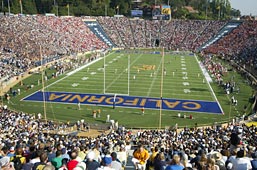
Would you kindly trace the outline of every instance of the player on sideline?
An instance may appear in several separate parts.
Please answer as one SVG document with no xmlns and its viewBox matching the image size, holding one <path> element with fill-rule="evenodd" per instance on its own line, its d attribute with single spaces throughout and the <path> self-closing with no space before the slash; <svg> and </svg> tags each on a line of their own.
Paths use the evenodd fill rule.
<svg viewBox="0 0 257 170">
<path fill-rule="evenodd" d="M 116 101 L 116 94 L 114 94 L 113 101 L 113 109 L 115 109 Z"/>
<path fill-rule="evenodd" d="M 142 115 L 144 115 L 145 111 L 145 108 L 143 106 L 141 110 L 142 111 Z"/>
<path fill-rule="evenodd" d="M 78 104 L 78 110 L 81 110 L 81 106 L 79 101 Z"/>
</svg>

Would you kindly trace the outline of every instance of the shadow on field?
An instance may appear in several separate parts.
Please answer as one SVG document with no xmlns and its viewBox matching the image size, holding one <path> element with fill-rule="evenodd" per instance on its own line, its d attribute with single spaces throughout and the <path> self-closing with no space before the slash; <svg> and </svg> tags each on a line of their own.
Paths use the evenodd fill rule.
<svg viewBox="0 0 257 170">
<path fill-rule="evenodd" d="M 190 90 L 195 91 L 208 91 L 208 89 L 196 88 L 190 88 Z"/>
</svg>

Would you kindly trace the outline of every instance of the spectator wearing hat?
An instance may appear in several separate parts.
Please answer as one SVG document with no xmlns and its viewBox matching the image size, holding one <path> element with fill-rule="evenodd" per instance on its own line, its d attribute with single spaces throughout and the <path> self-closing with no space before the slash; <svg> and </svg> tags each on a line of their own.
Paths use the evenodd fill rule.
<svg viewBox="0 0 257 170">
<path fill-rule="evenodd" d="M 136 169 L 140 170 L 144 170 L 146 169 L 146 165 L 147 161 L 149 158 L 149 154 L 147 150 L 145 149 L 143 145 L 139 144 L 137 149 L 133 152 L 133 157 L 132 161 Z"/>
<path fill-rule="evenodd" d="M 111 167 L 116 170 L 122 170 L 122 166 L 121 162 L 117 159 L 117 153 L 116 152 L 112 152 L 111 155 L 112 158 Z"/>
<path fill-rule="evenodd" d="M 102 159 L 102 164 L 104 165 L 100 167 L 96 170 L 115 170 L 115 169 L 111 167 L 112 159 L 113 158 L 109 155 L 107 155 Z"/>
<path fill-rule="evenodd" d="M 70 157 L 68 153 L 67 152 L 66 148 L 63 148 L 61 149 L 62 153 L 62 158 L 65 159 L 65 158 L 69 160 L 70 160 Z"/>
<path fill-rule="evenodd" d="M 95 157 L 95 153 L 92 151 L 90 151 L 87 155 L 86 165 L 88 170 L 95 170 L 100 167 L 100 163 L 98 162 L 94 159 Z"/>
<path fill-rule="evenodd" d="M 252 170 L 257 170 L 257 150 L 256 152 L 252 154 L 252 156 L 253 160 L 251 160 Z"/>
<path fill-rule="evenodd" d="M 221 153 L 217 151 L 214 151 L 211 155 L 211 157 L 215 159 L 215 165 L 217 165 L 218 166 L 220 170 L 226 170 L 225 163 L 223 160 L 223 157 Z"/>
<path fill-rule="evenodd" d="M 243 149 L 240 150 L 237 152 L 237 156 L 236 160 L 233 164 L 233 165 L 232 169 L 235 170 L 251 170 L 252 168 L 252 166 L 250 160 L 245 157 L 246 153 L 245 154 L 245 150 L 241 150 Z"/>
<path fill-rule="evenodd" d="M 11 146 L 8 154 L 6 155 L 11 158 L 11 157 L 15 156 L 15 149 L 12 145 L 12 148 Z"/>
<path fill-rule="evenodd" d="M 4 157 L 0 159 L 0 169 L 3 170 L 14 170 L 14 168 L 10 162 L 10 158 L 8 156 L 4 156 Z"/>
</svg>

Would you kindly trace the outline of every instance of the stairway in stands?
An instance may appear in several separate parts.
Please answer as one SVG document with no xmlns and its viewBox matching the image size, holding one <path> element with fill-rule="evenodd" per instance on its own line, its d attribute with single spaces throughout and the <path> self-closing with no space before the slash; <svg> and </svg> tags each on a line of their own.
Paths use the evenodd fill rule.
<svg viewBox="0 0 257 170">
<path fill-rule="evenodd" d="M 231 32 L 231 31 L 239 26 L 242 22 L 243 21 L 231 21 L 229 22 L 222 28 L 220 30 L 216 35 L 206 42 L 199 48 L 198 47 L 198 51 L 200 51 L 204 49 L 213 44 L 220 39 Z"/>
<path fill-rule="evenodd" d="M 108 36 L 100 25 L 96 20 L 92 20 L 88 21 L 85 21 L 85 22 L 91 31 L 100 39 L 107 44 L 110 48 L 115 47 L 115 45 Z"/>
</svg>

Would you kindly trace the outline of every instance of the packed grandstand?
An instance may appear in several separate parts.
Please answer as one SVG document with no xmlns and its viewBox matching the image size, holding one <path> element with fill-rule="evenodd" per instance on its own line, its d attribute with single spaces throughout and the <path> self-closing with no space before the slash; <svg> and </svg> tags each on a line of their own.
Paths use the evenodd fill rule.
<svg viewBox="0 0 257 170">
<path fill-rule="evenodd" d="M 113 164 L 107 158 L 110 153 L 116 152 L 123 168 L 127 169 L 129 160 L 133 157 L 134 147 L 140 144 L 144 145 L 144 149 L 149 152 L 150 158 L 144 162 L 147 169 L 164 170 L 166 166 L 168 170 L 172 164 L 176 164 L 182 169 L 204 169 L 208 168 L 218 170 L 228 169 L 239 170 L 257 169 L 257 129 L 253 126 L 249 127 L 242 124 L 238 126 L 237 122 L 229 122 L 224 126 L 217 126 L 192 129 L 140 130 L 134 131 L 121 127 L 114 127 L 108 134 L 104 133 L 97 136 L 80 137 L 72 135 L 47 134 L 48 130 L 67 129 L 70 124 L 56 124 L 51 121 L 43 123 L 35 116 L 9 110 L 7 106 L 2 106 L 0 114 L 1 119 L 0 126 L 0 146 L 1 150 L 0 169 L 41 169 L 73 169 L 77 168 L 93 170 L 106 166 L 118 169 Z M 1 25 L 0 34 L 0 77 L 1 85 L 6 84 L 12 79 L 27 72 L 40 65 L 41 52 L 45 61 L 51 61 L 68 56 L 95 50 L 108 50 L 112 48 L 155 48 L 157 45 L 171 50 L 190 51 L 198 53 L 202 56 L 212 54 L 224 57 L 228 60 L 234 61 L 233 65 L 246 73 L 251 85 L 256 89 L 257 51 L 257 21 L 221 21 L 199 20 L 137 20 L 124 17 L 57 17 L 35 16 L 0 16 Z M 16 157 L 20 157 L 22 168 L 14 161 Z M 80 162 L 85 162 L 85 166 L 75 167 Z M 42 46 L 42 53 L 38 46 Z"/>
</svg>

